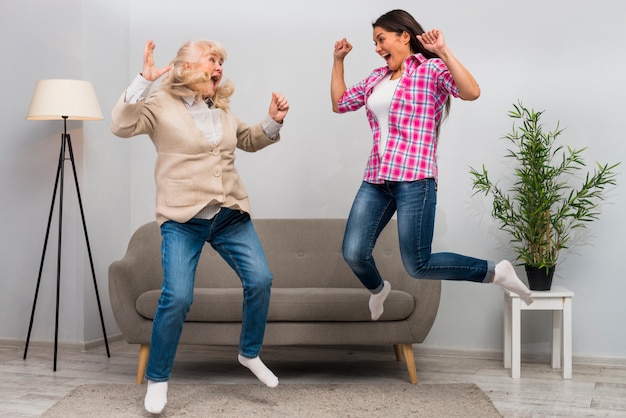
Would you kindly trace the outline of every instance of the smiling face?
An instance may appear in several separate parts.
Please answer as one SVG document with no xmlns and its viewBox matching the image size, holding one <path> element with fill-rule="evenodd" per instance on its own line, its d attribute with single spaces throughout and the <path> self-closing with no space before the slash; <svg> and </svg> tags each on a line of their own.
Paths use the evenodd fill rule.
<svg viewBox="0 0 626 418">
<path fill-rule="evenodd" d="M 213 97 L 222 78 L 222 70 L 223 58 L 215 51 L 203 51 L 198 48 L 197 51 L 196 58 L 191 61 L 185 61 L 185 67 L 192 70 L 197 71 L 206 75 L 206 79 L 201 82 L 190 84 L 189 87 L 194 91 L 200 94 L 205 98 Z"/>
<path fill-rule="evenodd" d="M 402 32 L 402 34 L 387 31 L 381 27 L 375 26 L 373 32 L 373 38 L 375 45 L 376 53 L 380 55 L 385 61 L 389 69 L 395 72 L 393 73 L 400 75 L 404 67 L 404 62 L 408 56 L 413 52 L 410 49 L 410 35 L 406 32 Z"/>
</svg>

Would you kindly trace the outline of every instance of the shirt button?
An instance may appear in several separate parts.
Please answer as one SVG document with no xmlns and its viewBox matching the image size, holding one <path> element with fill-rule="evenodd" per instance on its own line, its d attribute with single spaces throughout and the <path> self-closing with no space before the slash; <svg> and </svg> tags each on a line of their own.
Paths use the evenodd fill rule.
<svg viewBox="0 0 626 418">
<path fill-rule="evenodd" d="M 215 156 L 218 156 L 220 152 L 219 149 L 216 148 L 212 150 L 212 154 Z"/>
<path fill-rule="evenodd" d="M 214 176 L 217 177 L 221 176 L 221 170 L 217 169 L 215 170 L 214 171 Z"/>
<path fill-rule="evenodd" d="M 223 202 L 225 201 L 225 197 L 224 195 L 220 195 L 219 197 L 218 195 L 218 201 Z"/>
</svg>

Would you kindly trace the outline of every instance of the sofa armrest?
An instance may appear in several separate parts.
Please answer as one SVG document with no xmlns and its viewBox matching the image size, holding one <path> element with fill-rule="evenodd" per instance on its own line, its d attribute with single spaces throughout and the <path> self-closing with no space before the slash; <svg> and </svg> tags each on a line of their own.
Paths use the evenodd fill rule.
<svg viewBox="0 0 626 418">
<path fill-rule="evenodd" d="M 142 226 L 134 233 L 129 242 L 127 251 L 122 259 L 114 262 L 109 267 L 109 294 L 113 313 L 119 328 L 128 343 L 149 343 L 152 321 L 140 315 L 136 308 L 136 300 L 144 292 L 161 288 L 163 277 L 161 266 L 160 240 L 160 231 L 155 221 Z"/>
</svg>

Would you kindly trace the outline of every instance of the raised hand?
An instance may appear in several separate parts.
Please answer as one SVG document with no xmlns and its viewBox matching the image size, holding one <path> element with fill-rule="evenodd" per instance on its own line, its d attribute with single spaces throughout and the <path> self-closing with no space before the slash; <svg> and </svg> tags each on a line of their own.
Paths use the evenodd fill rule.
<svg viewBox="0 0 626 418">
<path fill-rule="evenodd" d="M 275 122 L 282 123 L 289 109 L 289 104 L 285 96 L 279 93 L 273 92 L 272 97 L 270 104 L 269 111 L 269 115 Z"/>
<path fill-rule="evenodd" d="M 460 63 L 447 46 L 443 34 L 439 29 L 434 29 L 417 36 L 417 38 L 421 43 L 425 49 L 436 54 L 444 62 L 451 74 L 459 90 L 459 97 L 464 100 L 476 100 L 480 95 L 480 87 L 470 72 Z"/>
<path fill-rule="evenodd" d="M 141 74 L 146 80 L 150 81 L 154 81 L 170 70 L 169 66 L 164 67 L 160 69 L 156 67 L 154 63 L 153 52 L 155 48 L 155 43 L 150 39 L 146 44 L 144 49 L 143 60 L 143 68 Z"/>
<path fill-rule="evenodd" d="M 417 38 L 424 47 L 427 50 L 434 53 L 437 53 L 442 50 L 446 47 L 445 40 L 442 32 L 438 29 L 433 29 L 417 36 Z"/>
<path fill-rule="evenodd" d="M 352 50 L 352 45 L 345 39 L 347 38 L 344 38 L 340 40 L 335 42 L 334 50 L 334 54 L 333 55 L 335 59 L 338 59 L 343 60 L 348 53 Z"/>
</svg>

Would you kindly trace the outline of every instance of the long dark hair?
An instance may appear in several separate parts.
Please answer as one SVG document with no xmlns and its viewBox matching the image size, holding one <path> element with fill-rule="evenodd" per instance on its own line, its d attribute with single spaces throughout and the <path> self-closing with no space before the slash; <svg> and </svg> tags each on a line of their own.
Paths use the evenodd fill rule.
<svg viewBox="0 0 626 418">
<path fill-rule="evenodd" d="M 379 17 L 376 21 L 371 24 L 373 28 L 378 27 L 382 28 L 386 31 L 400 35 L 406 31 L 410 36 L 410 49 L 413 54 L 420 53 L 427 58 L 439 58 L 436 54 L 425 49 L 416 37 L 426 32 L 411 14 L 403 10 L 397 9 L 388 12 Z M 445 110 L 442 118 L 440 122 L 446 118 L 449 112 L 451 104 L 451 98 L 448 96 L 445 106 Z M 437 127 L 437 135 L 439 132 L 439 124 Z"/>
</svg>

